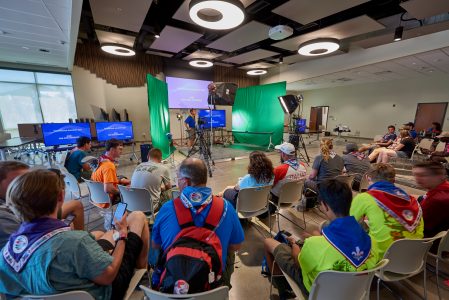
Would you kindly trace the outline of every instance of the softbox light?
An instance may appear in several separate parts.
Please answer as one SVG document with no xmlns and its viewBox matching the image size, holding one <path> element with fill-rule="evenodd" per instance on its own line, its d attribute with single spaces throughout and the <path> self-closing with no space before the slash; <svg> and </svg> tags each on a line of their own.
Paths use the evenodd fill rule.
<svg viewBox="0 0 449 300">
<path fill-rule="evenodd" d="M 291 114 L 295 111 L 299 104 L 299 99 L 294 95 L 285 95 L 283 96 L 279 96 L 278 98 L 280 103 L 283 110 L 286 114 Z"/>
</svg>

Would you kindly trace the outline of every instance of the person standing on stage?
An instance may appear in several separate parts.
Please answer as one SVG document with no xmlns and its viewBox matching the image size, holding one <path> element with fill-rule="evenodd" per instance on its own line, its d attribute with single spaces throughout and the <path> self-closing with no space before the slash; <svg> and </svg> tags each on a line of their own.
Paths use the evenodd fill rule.
<svg viewBox="0 0 449 300">
<path fill-rule="evenodd" d="M 195 137 L 195 129 L 196 119 L 195 121 L 196 115 L 196 110 L 194 109 L 190 109 L 189 112 L 190 112 L 188 117 L 185 119 L 184 124 L 187 130 L 188 134 L 188 146 L 191 147 L 194 145 Z"/>
</svg>

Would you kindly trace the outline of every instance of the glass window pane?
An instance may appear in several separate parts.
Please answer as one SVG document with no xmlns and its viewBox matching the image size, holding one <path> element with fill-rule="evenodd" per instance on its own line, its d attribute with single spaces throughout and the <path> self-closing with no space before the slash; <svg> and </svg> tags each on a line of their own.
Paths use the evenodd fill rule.
<svg viewBox="0 0 449 300">
<path fill-rule="evenodd" d="M 3 126 L 5 130 L 17 129 L 17 124 L 22 123 L 38 123 L 42 122 L 42 115 L 40 110 L 37 92 L 34 84 L 8 83 L 0 82 L 0 110 Z"/>
<path fill-rule="evenodd" d="M 44 73 L 35 73 L 36 75 L 36 79 L 38 84 L 61 85 L 70 86 L 72 86 L 72 84 L 71 75 L 62 74 Z"/>
<path fill-rule="evenodd" d="M 21 71 L 10 70 L 0 69 L 0 81 L 7 82 L 29 83 L 35 83 L 35 80 L 33 72 Z"/>
<path fill-rule="evenodd" d="M 62 86 L 38 85 L 39 98 L 44 119 L 44 122 L 68 122 L 69 118 L 75 119 L 77 118 L 75 101 L 72 87 Z"/>
</svg>

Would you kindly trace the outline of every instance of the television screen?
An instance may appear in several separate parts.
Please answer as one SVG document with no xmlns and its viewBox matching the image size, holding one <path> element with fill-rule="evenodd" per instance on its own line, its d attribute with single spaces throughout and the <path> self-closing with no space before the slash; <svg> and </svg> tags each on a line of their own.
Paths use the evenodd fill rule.
<svg viewBox="0 0 449 300">
<path fill-rule="evenodd" d="M 211 115 L 211 110 L 199 110 L 198 115 L 198 120 L 203 121 L 203 128 L 215 128 L 226 127 L 226 111 L 224 110 L 212 110 L 212 118 Z"/>
<path fill-rule="evenodd" d="M 75 144 L 77 139 L 82 136 L 87 136 L 85 137 L 91 138 L 90 127 L 90 123 L 45 123 L 41 125 L 44 142 L 45 146 L 53 146 Z"/>
<path fill-rule="evenodd" d="M 114 138 L 118 140 L 130 140 L 134 138 L 133 131 L 132 122 L 96 122 L 96 127 L 97 137 L 98 141 L 106 141 L 110 139 Z"/>
<path fill-rule="evenodd" d="M 212 82 L 208 81 L 198 80 L 179 78 L 173 77 L 166 77 L 166 81 L 168 86 L 168 92 L 169 108 L 182 108 L 186 109 L 193 108 L 208 108 L 207 99 L 208 101 L 208 85 Z"/>
<path fill-rule="evenodd" d="M 306 129 L 306 119 L 296 119 L 296 132 L 299 133 L 305 133 Z"/>
</svg>

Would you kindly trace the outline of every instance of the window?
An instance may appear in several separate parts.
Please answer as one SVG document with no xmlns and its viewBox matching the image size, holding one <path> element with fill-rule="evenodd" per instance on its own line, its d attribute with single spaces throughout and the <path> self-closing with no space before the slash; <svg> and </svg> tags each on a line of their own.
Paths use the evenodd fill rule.
<svg viewBox="0 0 449 300">
<path fill-rule="evenodd" d="M 0 69 L 0 110 L 1 122 L 3 129 L 14 137 L 18 136 L 17 124 L 24 123 L 61 122 L 68 122 L 69 118 L 75 119 L 77 115 L 75 102 L 71 78 L 71 75 L 9 70 L 4 70 Z"/>
</svg>

